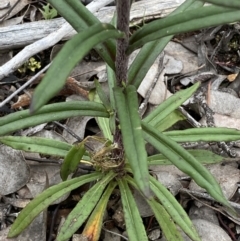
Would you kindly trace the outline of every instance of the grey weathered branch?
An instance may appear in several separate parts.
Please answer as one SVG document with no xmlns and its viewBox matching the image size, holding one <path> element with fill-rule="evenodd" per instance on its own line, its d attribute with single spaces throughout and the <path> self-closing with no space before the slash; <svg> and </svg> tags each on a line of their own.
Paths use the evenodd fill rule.
<svg viewBox="0 0 240 241">
<path fill-rule="evenodd" d="M 62 18 L 39 21 L 36 22 L 28 23 L 7 27 L 0 28 L 0 51 L 5 51 L 24 47 L 26 47 L 4 65 L 0 67 L 0 80 L 12 73 L 31 57 L 36 54 L 56 44 L 61 40 L 66 40 L 70 38 L 76 33 L 68 23 Z M 145 20 L 163 17 L 167 15 L 183 2 L 183 0 L 174 0 L 176 1 L 168 0 L 143 0 L 133 4 L 130 18 L 131 24 L 136 24 Z M 115 10 L 115 7 L 104 7 L 94 14 L 103 22 L 109 22 L 111 19 Z M 97 0 L 87 6 L 92 12 L 109 3 L 112 0 Z"/>
<path fill-rule="evenodd" d="M 59 18 L 51 20 L 45 20 L 22 24 L 13 26 L 5 27 L 0 28 L 0 51 L 6 50 L 10 50 L 24 47 L 38 40 L 43 38 L 52 33 L 58 30 L 66 21 L 62 18 Z M 131 14 L 130 18 L 131 24 L 137 24 L 145 20 L 147 20 L 166 16 L 168 14 L 172 11 L 184 1 L 182 0 L 145 0 L 134 3 L 131 10 Z M 114 13 L 115 7 L 104 7 L 94 14 L 102 21 L 106 23 L 110 21 Z M 72 37 L 76 33 L 71 27 L 71 31 L 67 32 L 63 38 L 64 41 Z"/>
</svg>

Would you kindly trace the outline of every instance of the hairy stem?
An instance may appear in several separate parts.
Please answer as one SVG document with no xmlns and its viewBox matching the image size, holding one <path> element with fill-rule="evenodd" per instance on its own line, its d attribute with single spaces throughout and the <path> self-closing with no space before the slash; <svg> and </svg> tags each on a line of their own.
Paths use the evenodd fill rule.
<svg viewBox="0 0 240 241">
<path fill-rule="evenodd" d="M 122 85 L 122 82 L 127 82 L 128 58 L 126 54 L 126 50 L 128 46 L 129 36 L 129 21 L 131 0 L 118 0 L 117 3 L 117 29 L 125 33 L 125 38 L 123 39 L 119 39 L 117 40 L 117 44 L 116 65 L 116 73 L 117 85 L 120 86 Z"/>
</svg>

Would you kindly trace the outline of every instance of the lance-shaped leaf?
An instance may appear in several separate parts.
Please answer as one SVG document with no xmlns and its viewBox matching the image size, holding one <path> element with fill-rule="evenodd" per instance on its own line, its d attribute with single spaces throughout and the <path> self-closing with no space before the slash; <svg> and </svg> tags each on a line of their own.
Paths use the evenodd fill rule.
<svg viewBox="0 0 240 241">
<path fill-rule="evenodd" d="M 115 102 L 118 117 L 119 117 L 121 131 L 124 148 L 125 153 L 128 160 L 132 169 L 135 179 L 141 191 L 146 197 L 150 197 L 149 178 L 148 168 L 147 161 L 147 154 L 145 148 L 145 144 L 142 131 L 141 122 L 138 111 L 138 103 L 136 89 L 134 86 L 127 86 L 124 93 L 120 87 L 114 88 Z"/>
<path fill-rule="evenodd" d="M 196 231 L 191 221 L 185 211 L 172 194 L 158 181 L 155 178 L 151 177 L 150 178 L 151 191 L 153 191 L 155 195 L 159 200 L 174 222 L 192 239 L 196 241 L 200 241 L 200 240 Z M 133 187 L 137 188 L 135 183 L 133 179 L 129 176 L 127 176 L 126 179 Z M 147 203 L 153 203 L 154 199 L 150 199 Z M 160 214 L 155 214 L 158 215 L 162 215 L 162 213 L 158 213 Z"/>
<path fill-rule="evenodd" d="M 113 89 L 116 85 L 116 76 L 114 71 L 107 65 L 107 72 L 108 80 L 109 92 L 110 104 L 113 110 L 115 110 L 115 101 L 114 96 Z M 110 114 L 109 123 L 110 129 L 112 134 L 114 135 L 116 130 L 116 114 L 114 111 L 111 116 Z"/>
<path fill-rule="evenodd" d="M 167 240 L 171 241 L 172 240 L 184 241 L 183 237 L 181 235 L 177 229 L 176 225 L 171 217 L 167 212 L 163 206 L 155 200 L 154 199 L 152 200 L 147 200 L 149 205 L 153 211 L 154 213 L 154 215 L 158 222 L 160 226 L 163 231 L 163 233 Z M 199 239 L 194 239 L 197 240 L 201 240 Z"/>
<path fill-rule="evenodd" d="M 89 218 L 87 223 L 84 229 L 82 234 L 83 238 L 93 241 L 98 241 L 102 229 L 103 219 L 107 206 L 108 201 L 116 185 L 116 182 L 110 182 L 108 186 L 100 199 L 94 210 Z"/>
<path fill-rule="evenodd" d="M 196 128 L 188 129 L 180 131 L 171 131 L 165 132 L 163 133 L 172 139 L 177 142 L 193 142 L 204 141 L 209 142 L 214 141 L 219 142 L 224 141 L 228 142 L 229 141 L 236 141 L 240 139 L 240 130 L 222 127 L 213 128 L 209 127 L 210 128 Z"/>
<path fill-rule="evenodd" d="M 148 116 L 143 119 L 143 121 L 155 127 L 156 126 L 168 115 L 176 109 L 189 98 L 190 98 L 193 93 L 197 90 L 200 84 L 199 82 L 198 82 L 191 87 L 184 90 L 178 92 L 170 97 L 151 112 Z"/>
<path fill-rule="evenodd" d="M 60 175 L 63 181 L 67 180 L 68 175 L 75 172 L 81 159 L 86 151 L 84 146 L 84 142 L 82 142 L 78 144 L 73 146 L 72 147 L 68 152 L 64 159 L 64 161 L 61 166 L 60 173 Z"/>
<path fill-rule="evenodd" d="M 163 50 L 173 36 L 174 35 L 171 35 L 151 42 L 144 45 L 139 52 L 133 62 L 130 66 L 128 73 L 128 85 L 132 84 L 133 85 L 138 89 L 139 86 L 150 68 L 153 64 L 155 60 Z M 168 15 L 170 16 L 186 11 L 186 9 L 194 9 L 194 8 L 203 6 L 204 3 L 199 1 L 191 0 L 187 0 L 176 9 Z"/>
<path fill-rule="evenodd" d="M 194 179 L 197 184 L 207 190 L 207 191 L 213 198 L 227 207 L 228 207 L 230 212 L 235 213 L 233 209 L 230 205 L 227 200 L 224 196 L 220 187 L 216 180 L 209 171 L 194 158 L 191 154 L 178 144 L 174 141 L 165 135 L 156 130 L 151 126 L 143 122 L 142 121 L 142 125 L 144 132 L 145 136 L 145 140 L 151 144 L 165 156 L 178 168 L 182 171 L 187 174 Z"/>
<path fill-rule="evenodd" d="M 44 123 L 57 120 L 65 119 L 70 117 L 79 116 L 92 116 L 109 117 L 109 113 L 106 110 L 102 104 L 94 102 L 86 101 L 73 101 L 69 102 L 50 104 L 45 106 L 32 115 L 29 112 L 29 110 L 25 110 L 13 113 L 0 118 L 0 135 L 4 135 L 10 133 L 14 131 Z"/>
<path fill-rule="evenodd" d="M 199 237 L 197 232 L 188 216 L 185 211 L 172 194 L 159 182 L 154 178 L 150 176 L 151 182 L 151 188 L 154 193 L 161 203 L 165 209 L 169 214 L 175 223 L 193 240 L 198 241 L 202 240 Z"/>
<path fill-rule="evenodd" d="M 146 241 L 148 240 L 142 220 L 140 215 L 135 201 L 127 182 L 125 179 L 120 179 L 119 178 L 118 183 L 120 189 L 122 205 L 123 205 L 124 217 L 126 225 L 127 233 L 130 241 Z"/>
<path fill-rule="evenodd" d="M 222 162 L 224 161 L 224 157 L 218 155 L 210 151 L 204 150 L 188 150 L 189 153 L 194 157 L 195 157 L 198 162 L 202 164 L 210 164 Z M 164 155 L 160 154 L 156 154 L 156 155 L 149 156 L 148 159 L 149 165 L 172 165 L 172 162 L 167 159 Z"/>
<path fill-rule="evenodd" d="M 116 174 L 112 172 L 110 172 L 107 174 L 90 189 L 85 193 L 83 197 L 78 203 L 76 206 L 68 216 L 59 233 L 58 232 L 57 240 L 60 241 L 64 241 L 69 239 L 78 229 L 85 221 L 88 217 L 96 205 L 100 198 L 107 184 L 114 178 Z"/>
<path fill-rule="evenodd" d="M 233 0 L 229 1 L 223 0 L 206 0 L 206 1 L 204 0 L 203 2 L 206 2 L 221 6 L 222 6 L 240 9 L 240 4 L 239 0 Z"/>
<path fill-rule="evenodd" d="M 190 10 L 162 19 L 153 21 L 134 33 L 130 39 L 130 43 L 127 52 L 130 53 L 136 49 L 151 41 L 164 37 L 171 35 L 180 33 L 187 32 L 199 29 L 218 25 L 228 23 L 234 22 L 240 20 L 240 10 L 236 10 L 231 8 L 227 8 L 216 6 L 206 6 L 191 10 Z"/>
<path fill-rule="evenodd" d="M 100 84 L 98 81 L 95 81 L 95 84 L 97 92 L 95 93 L 94 94 L 94 101 L 98 102 L 103 104 L 109 113 L 110 114 L 110 118 L 105 118 L 97 117 L 96 120 L 105 138 L 109 139 L 109 140 L 113 141 L 113 136 L 110 127 L 110 119 L 111 117 L 111 122 L 114 121 L 115 123 L 115 117 L 112 121 L 113 116 L 114 118 L 114 112 L 110 104 L 110 101 L 109 101 Z"/>
<path fill-rule="evenodd" d="M 100 22 L 97 17 L 94 16 L 81 2 L 82 1 L 74 0 L 57 0 L 59 1 L 52 0 L 48 0 L 57 10 L 59 14 L 65 18 L 72 26 L 77 32 L 79 32 L 90 27 L 95 24 L 99 24 Z M 99 44 L 93 48 L 98 52 L 98 53 L 109 65 L 113 69 L 115 69 L 114 62 L 115 60 L 116 46 L 115 42 L 111 39 L 109 39 L 103 43 Z"/>
<path fill-rule="evenodd" d="M 102 173 L 94 173 L 86 175 L 63 182 L 57 185 L 51 187 L 44 191 L 40 194 L 33 200 L 22 210 L 17 218 L 11 227 L 11 228 L 8 235 L 9 238 L 14 237 L 21 233 L 29 224 L 31 224 L 32 220 L 45 209 L 53 202 L 65 194 L 75 189 L 84 184 L 98 179 L 102 177 Z"/>
<path fill-rule="evenodd" d="M 72 145 L 68 144 L 68 143 L 55 140 L 47 138 L 37 137 L 14 136 L 3 136 L 5 137 L 0 137 L 0 142 L 6 145 L 10 146 L 15 149 L 30 152 L 36 152 L 42 154 L 57 156 L 63 157 L 66 156 L 67 152 L 71 149 Z"/>
<path fill-rule="evenodd" d="M 74 66 L 92 49 L 95 45 L 104 41 L 110 38 L 116 38 L 123 37 L 123 33 L 121 33 L 115 29 L 112 25 L 108 24 L 97 24 L 83 31 L 75 36 L 70 40 L 66 43 L 59 53 L 55 58 L 48 71 L 44 78 L 35 90 L 30 108 L 31 111 L 33 112 L 37 110 L 45 104 L 54 96 L 59 92 L 64 85 L 66 80 Z"/>
</svg>

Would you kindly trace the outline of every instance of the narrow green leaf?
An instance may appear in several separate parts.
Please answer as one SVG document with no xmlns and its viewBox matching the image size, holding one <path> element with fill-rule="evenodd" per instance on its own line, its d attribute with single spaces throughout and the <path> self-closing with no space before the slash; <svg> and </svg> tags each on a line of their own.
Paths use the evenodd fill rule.
<svg viewBox="0 0 240 241">
<path fill-rule="evenodd" d="M 106 93 L 103 91 L 102 87 L 98 81 L 99 80 L 95 80 L 94 82 L 96 87 L 97 94 L 100 100 L 100 104 L 101 102 L 110 113 L 112 110 L 112 106 L 111 108 L 110 102 L 108 98 Z"/>
<path fill-rule="evenodd" d="M 28 110 L 19 111 L 5 116 L 0 118 L 0 135 L 4 135 L 21 129 L 33 126 L 40 124 L 57 120 L 66 119 L 70 117 L 79 116 L 92 116 L 109 117 L 109 113 L 106 110 L 102 104 L 94 102 L 86 101 L 73 101 L 69 102 L 50 104 L 45 106 L 39 110 L 33 115 L 30 114 Z"/>
<path fill-rule="evenodd" d="M 155 127 L 168 115 L 176 109 L 183 103 L 192 96 L 193 93 L 199 88 L 200 84 L 200 82 L 198 82 L 192 86 L 191 87 L 184 90 L 178 92 L 173 95 L 166 100 L 155 109 L 149 115 L 143 119 L 143 121 Z"/>
<path fill-rule="evenodd" d="M 114 136 L 116 129 L 116 120 L 115 105 L 115 101 L 114 97 L 113 88 L 116 87 L 116 78 L 115 73 L 107 64 L 107 74 L 108 78 L 109 92 L 110 103 L 113 110 L 112 116 L 110 113 L 110 115 L 109 124 L 111 132 Z"/>
<path fill-rule="evenodd" d="M 112 109 L 111 111 L 110 102 L 109 105 L 107 104 L 108 105 L 107 109 L 110 114 L 110 117 L 108 118 L 96 117 L 96 120 L 98 125 L 102 132 L 104 137 L 109 140 L 112 141 L 113 141 L 113 137 L 110 126 L 110 118 L 112 118 L 113 113 L 114 113 Z M 94 101 L 98 103 L 102 103 L 98 94 L 96 92 L 94 95 Z M 115 122 L 115 119 L 114 120 Z"/>
<path fill-rule="evenodd" d="M 134 241 L 146 241 L 148 240 L 142 220 L 140 215 L 135 201 L 127 182 L 125 179 L 120 179 L 119 178 L 118 183 L 120 190 L 122 203 L 123 207 L 125 223 L 126 223 L 126 228 L 129 239 L 129 240 Z"/>
<path fill-rule="evenodd" d="M 164 37 L 185 32 L 187 32 L 199 29 L 218 25 L 232 22 L 239 21 L 240 17 L 240 11 L 231 8 L 227 8 L 216 6 L 205 6 L 197 9 L 185 11 L 184 13 L 180 13 L 173 16 L 170 16 L 163 19 L 153 21 L 134 33 L 130 39 L 130 43 L 128 49 L 128 53 L 131 52 L 145 44 L 151 41 Z"/>
<path fill-rule="evenodd" d="M 105 188 L 110 181 L 114 178 L 116 174 L 112 172 L 107 173 L 109 174 L 105 174 L 103 178 L 99 181 L 90 189 L 85 193 L 83 197 L 78 203 L 76 206 L 68 216 L 59 233 L 58 232 L 57 241 L 63 241 L 67 240 L 78 230 L 88 217 L 96 205 L 100 198 Z"/>
<path fill-rule="evenodd" d="M 185 211 L 172 194 L 158 181 L 154 178 L 150 176 L 150 181 L 151 189 L 154 193 L 173 220 L 186 234 L 194 240 L 199 241 L 201 241 L 200 240 L 196 231 L 191 221 Z M 127 175 L 126 179 L 132 186 L 138 189 L 132 177 L 128 176 Z M 154 199 L 150 199 L 149 201 L 147 200 L 150 204 Z M 158 214 L 161 215 L 161 213 Z"/>
<path fill-rule="evenodd" d="M 145 148 L 145 144 L 142 131 L 141 122 L 138 111 L 138 103 L 136 89 L 134 86 L 127 86 L 124 94 L 121 88 L 118 87 L 114 88 L 115 102 L 120 123 L 121 131 L 123 140 L 124 150 L 131 167 L 133 171 L 134 177 L 141 191 L 146 197 L 150 197 L 149 179 L 149 175 L 147 163 L 147 154 Z"/>
<path fill-rule="evenodd" d="M 202 241 L 199 237 L 197 232 L 188 216 L 185 211 L 172 194 L 158 181 L 154 178 L 150 176 L 151 184 L 151 188 L 154 193 L 161 203 L 165 209 L 169 214 L 174 221 L 191 239 L 195 241 Z"/>
<path fill-rule="evenodd" d="M 64 161 L 61 166 L 60 173 L 60 175 L 63 181 L 67 180 L 67 179 L 69 175 L 70 174 L 75 172 L 81 159 L 86 151 L 84 146 L 84 142 L 82 142 L 78 144 L 73 146 L 72 147 L 68 152 L 64 159 Z"/>
<path fill-rule="evenodd" d="M 112 181 L 113 182 L 110 182 L 106 189 L 95 208 L 88 220 L 88 221 L 83 231 L 82 236 L 88 240 L 94 241 L 98 241 L 99 239 L 100 234 L 102 230 L 103 218 L 104 217 L 107 206 L 110 196 L 115 188 L 117 183 Z"/>
<path fill-rule="evenodd" d="M 65 194 L 75 189 L 84 184 L 98 179 L 102 177 L 103 174 L 99 173 L 91 173 L 93 174 L 89 174 L 63 182 L 57 185 L 51 187 L 44 191 L 40 194 L 33 200 L 22 210 L 17 218 L 11 227 L 8 236 L 10 238 L 14 237 L 21 233 L 29 224 L 31 224 L 32 220 L 45 209 L 53 202 Z"/>
<path fill-rule="evenodd" d="M 178 168 L 182 171 L 187 174 L 194 179 L 197 184 L 207 190 L 207 191 L 213 198 L 227 207 L 228 207 L 231 212 L 234 213 L 234 211 L 224 196 L 222 192 L 221 188 L 218 183 L 209 171 L 202 165 L 188 152 L 182 147 L 174 141 L 165 135 L 157 131 L 151 126 L 143 122 L 142 121 L 142 125 L 145 135 L 145 140 L 151 144 L 165 156 Z"/>
<path fill-rule="evenodd" d="M 67 78 L 74 67 L 97 43 L 100 43 L 110 38 L 118 38 L 123 36 L 123 34 L 116 30 L 112 25 L 108 24 L 97 24 L 83 31 L 75 36 L 65 44 L 58 54 L 55 58 L 48 71 L 44 78 L 35 90 L 30 108 L 33 113 L 45 104 L 54 96 L 59 92 L 64 85 Z"/>
<path fill-rule="evenodd" d="M 214 4 L 220 6 L 235 8 L 240 9 L 240 4 L 239 0 L 233 0 L 229 1 L 223 0 L 203 0 L 205 1 L 201 0 L 204 2 L 206 2 Z"/>
<path fill-rule="evenodd" d="M 99 24 L 100 23 L 99 19 L 92 14 L 81 2 L 82 1 L 74 0 L 67 1 L 65 0 L 57 0 L 59 1 L 52 0 L 48 0 L 58 11 L 60 14 L 62 16 L 68 21 L 77 32 L 79 32 L 85 29 L 87 29 L 95 24 Z M 107 39 L 104 43 L 99 44 L 93 48 L 98 52 L 98 53 L 104 60 L 106 62 L 110 65 L 112 69 L 115 69 L 114 61 L 115 61 L 116 50 L 116 46 L 115 42 L 111 39 Z"/>
<path fill-rule="evenodd" d="M 186 118 L 179 110 L 175 110 L 169 114 L 159 122 L 155 125 L 155 128 L 160 131 L 163 131 L 171 127 L 176 123 L 179 121 L 186 120 Z"/>
<path fill-rule="evenodd" d="M 164 236 L 165 236 L 167 241 L 176 241 L 176 240 L 180 241 L 184 241 L 183 237 L 182 236 L 177 229 L 176 225 L 171 217 L 167 212 L 164 207 L 155 200 L 154 199 L 152 200 L 147 200 L 150 206 L 154 213 L 154 215 L 158 222 L 160 226 L 163 231 Z M 199 239 L 194 239 L 197 240 L 201 240 Z"/>
<path fill-rule="evenodd" d="M 188 151 L 199 163 L 204 164 L 209 164 L 218 163 L 224 161 L 224 157 L 218 155 L 206 150 L 188 150 Z M 148 159 L 149 165 L 172 165 L 172 162 L 162 154 L 157 154 L 155 155 L 149 156 Z"/>
<path fill-rule="evenodd" d="M 47 138 L 37 137 L 28 137 L 20 136 L 22 137 L 16 136 L 3 136 L 5 137 L 0 137 L 0 142 L 6 145 L 10 146 L 15 149 L 30 152 L 37 152 L 37 153 L 50 155 L 64 157 L 71 148 L 73 146 L 67 143 Z"/>
<path fill-rule="evenodd" d="M 138 88 L 141 83 L 143 79 L 154 62 L 155 60 L 163 50 L 167 44 L 171 39 L 174 36 L 172 35 L 151 42 L 144 45 L 139 52 L 133 62 L 130 66 L 128 73 L 128 84 L 130 84 L 134 85 L 138 90 Z M 188 9 L 193 9 L 197 7 L 201 7 L 203 4 L 202 2 L 193 0 L 189 0 L 185 1 L 176 9 L 170 14 L 168 15 L 171 16 L 185 11 Z M 132 52 L 128 52 L 129 55 Z"/>
<path fill-rule="evenodd" d="M 164 134 L 172 139 L 177 142 L 193 142 L 204 141 L 209 142 L 214 141 L 218 142 L 223 141 L 229 142 L 227 141 L 236 141 L 240 139 L 240 130 L 222 127 L 213 128 L 209 127 L 205 128 L 196 128 L 188 129 L 180 131 L 172 131 L 164 132 Z"/>
</svg>

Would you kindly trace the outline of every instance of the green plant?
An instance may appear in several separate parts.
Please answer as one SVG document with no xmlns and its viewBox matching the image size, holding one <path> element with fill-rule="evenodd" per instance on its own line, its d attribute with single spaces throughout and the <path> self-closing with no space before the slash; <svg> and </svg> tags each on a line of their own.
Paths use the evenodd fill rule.
<svg viewBox="0 0 240 241">
<path fill-rule="evenodd" d="M 37 61 L 36 60 L 34 57 L 32 57 L 25 63 L 23 63 L 25 64 L 18 69 L 18 70 L 20 73 L 24 73 L 28 70 L 32 71 L 33 72 L 37 71 L 36 70 L 36 69 L 40 69 L 41 67 L 41 63 Z"/>
<path fill-rule="evenodd" d="M 176 142 L 189 141 L 218 141 L 239 140 L 240 131 L 224 128 L 209 128 L 191 129 L 184 131 L 166 132 L 161 128 L 167 121 L 168 116 L 197 90 L 199 82 L 185 90 L 179 92 L 168 99 L 145 118 L 141 120 L 138 112 L 137 89 L 151 65 L 174 34 L 239 20 L 240 7 L 238 1 L 232 1 L 235 5 L 229 3 L 227 7 L 211 6 L 203 6 L 205 1 L 187 0 L 171 14 L 167 17 L 145 25 L 128 38 L 128 29 L 130 1 L 126 0 L 118 0 L 117 11 L 117 29 L 111 24 L 100 23 L 78 0 L 48 0 L 61 15 L 80 33 L 67 42 L 53 62 L 44 79 L 35 91 L 30 108 L 31 113 L 27 110 L 11 114 L 0 119 L 0 141 L 5 144 L 22 150 L 60 156 L 65 159 L 61 169 L 62 183 L 47 189 L 27 205 L 22 211 L 12 226 L 8 236 L 12 237 L 16 236 L 31 223 L 34 218 L 54 201 L 66 193 L 88 182 L 95 182 L 72 211 L 63 225 L 57 237 L 58 241 L 68 240 L 89 217 L 83 232 L 83 236 L 89 237 L 93 240 L 98 240 L 100 234 L 104 211 L 110 196 L 116 185 L 120 189 L 127 231 L 130 240 L 148 240 L 143 224 L 130 188 L 135 188 L 140 191 L 151 207 L 160 225 L 167 240 L 183 240 L 176 226 L 180 227 L 192 240 L 201 240 L 185 211 L 166 188 L 149 174 L 148 166 L 154 164 L 166 164 L 170 162 L 195 180 L 197 184 L 206 189 L 209 194 L 233 213 L 235 212 L 223 195 L 221 189 L 215 179 L 202 164 L 205 161 L 198 156 L 207 156 L 213 162 L 222 158 L 216 156 L 211 159 L 207 151 L 187 151 Z M 77 145 L 71 145 L 57 141 L 39 138 L 3 136 L 19 129 L 50 121 L 62 119 L 79 115 L 94 116 L 105 136 L 103 148 L 97 152 L 87 152 L 84 146 L 85 140 Z M 109 91 L 109 99 L 105 96 L 100 84 L 96 82 L 96 91 L 92 101 L 70 102 L 45 105 L 63 86 L 71 70 L 93 47 L 106 62 L 107 68 Z M 87 162 L 95 167 L 95 172 L 83 176 L 67 180 L 68 175 L 76 170 L 77 166 L 82 161 Z M 145 148 L 146 141 L 152 144 L 161 154 L 148 157 Z M 142 47 L 136 58 L 127 71 L 129 54 L 138 47 Z M 225 2 L 215 0 L 214 3 L 225 4 Z M 210 131 L 212 135 L 205 135 Z M 52 82 L 53 77 L 56 81 Z"/>
<path fill-rule="evenodd" d="M 39 9 L 43 16 L 45 20 L 47 20 L 52 19 L 58 15 L 57 10 L 54 8 L 50 8 L 50 4 L 46 4 L 48 5 L 43 6 L 43 10 Z"/>
</svg>

